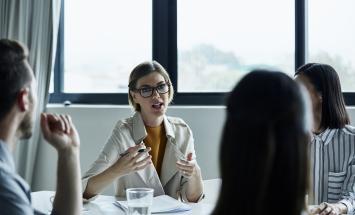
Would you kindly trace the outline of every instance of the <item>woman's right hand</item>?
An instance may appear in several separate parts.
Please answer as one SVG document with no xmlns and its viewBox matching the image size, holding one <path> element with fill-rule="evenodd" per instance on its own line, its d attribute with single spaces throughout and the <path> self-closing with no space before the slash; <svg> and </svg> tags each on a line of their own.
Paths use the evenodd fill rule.
<svg viewBox="0 0 355 215">
<path fill-rule="evenodd" d="M 120 177 L 140 170 L 145 168 L 152 163 L 151 158 L 151 154 L 150 156 L 148 152 L 152 149 L 150 147 L 146 148 L 143 152 L 138 152 L 138 150 L 142 148 L 143 144 L 142 143 L 130 148 L 127 151 L 128 153 L 119 158 L 111 167 L 115 174 L 119 175 Z"/>
</svg>

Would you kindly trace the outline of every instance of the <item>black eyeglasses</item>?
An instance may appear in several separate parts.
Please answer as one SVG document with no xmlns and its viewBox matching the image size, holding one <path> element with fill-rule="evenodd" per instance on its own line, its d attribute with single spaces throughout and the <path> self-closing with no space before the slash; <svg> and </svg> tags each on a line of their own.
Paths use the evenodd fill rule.
<svg viewBox="0 0 355 215">
<path fill-rule="evenodd" d="M 142 97 L 147 98 L 152 96 L 155 89 L 159 94 L 164 94 L 168 92 L 170 88 L 170 85 L 167 83 L 163 83 L 161 84 L 160 84 L 155 87 L 145 86 L 138 89 L 133 90 L 136 91 L 138 91 Z"/>
</svg>

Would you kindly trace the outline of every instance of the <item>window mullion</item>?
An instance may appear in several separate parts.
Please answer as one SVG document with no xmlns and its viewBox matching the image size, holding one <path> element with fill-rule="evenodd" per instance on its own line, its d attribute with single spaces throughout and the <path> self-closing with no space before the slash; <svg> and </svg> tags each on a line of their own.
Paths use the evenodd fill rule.
<svg viewBox="0 0 355 215">
<path fill-rule="evenodd" d="M 177 89 L 177 23 L 176 0 L 168 0 L 170 1 L 162 0 L 153 0 L 153 59 L 157 61 L 163 65 L 167 70 L 170 76 L 173 85 L 176 91 Z"/>
<path fill-rule="evenodd" d="M 306 18 L 307 14 L 306 13 L 306 0 L 295 0 L 295 70 L 302 65 L 305 64 L 306 54 L 306 47 L 307 42 L 306 33 L 307 32 L 306 25 L 307 27 Z"/>
</svg>

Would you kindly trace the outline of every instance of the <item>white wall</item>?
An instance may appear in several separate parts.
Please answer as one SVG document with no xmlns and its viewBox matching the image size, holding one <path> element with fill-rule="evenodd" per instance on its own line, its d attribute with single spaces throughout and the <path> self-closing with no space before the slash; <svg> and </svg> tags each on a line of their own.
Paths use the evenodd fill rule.
<svg viewBox="0 0 355 215">
<path fill-rule="evenodd" d="M 105 143 L 113 128 L 116 122 L 120 119 L 126 118 L 132 114 L 130 106 L 82 106 L 78 105 L 66 107 L 59 105 L 50 105 L 47 112 L 70 114 L 79 132 L 81 140 L 81 169 L 83 174 L 88 169 L 90 165 L 97 157 L 101 149 Z M 216 178 L 219 176 L 218 163 L 218 156 L 219 142 L 225 115 L 224 111 L 225 107 L 221 106 L 203 107 L 195 106 L 191 107 L 179 106 L 170 106 L 167 115 L 180 117 L 188 123 L 194 133 L 195 147 L 198 162 L 202 170 L 203 178 L 208 179 Z M 57 157 L 53 148 L 45 143 L 41 143 L 39 150 L 34 173 L 34 178 L 32 186 L 32 191 L 45 190 L 55 190 L 56 172 L 56 163 Z M 111 195 L 113 189 L 109 187 L 106 193 Z"/>
<path fill-rule="evenodd" d="M 351 106 L 353 107 L 347 107 L 347 110 L 349 114 L 350 120 L 352 125 L 355 126 L 355 106 Z"/>
</svg>

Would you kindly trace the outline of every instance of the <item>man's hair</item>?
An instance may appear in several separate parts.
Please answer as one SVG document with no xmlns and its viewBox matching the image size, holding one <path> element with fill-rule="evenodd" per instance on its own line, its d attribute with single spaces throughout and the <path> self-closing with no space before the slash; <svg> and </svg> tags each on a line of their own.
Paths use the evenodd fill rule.
<svg viewBox="0 0 355 215">
<path fill-rule="evenodd" d="M 334 68 L 329 65 L 325 64 L 313 63 L 309 63 L 304 65 L 297 69 L 295 76 L 299 75 L 303 75 L 308 78 L 310 82 L 314 87 L 318 93 L 322 96 L 322 113 L 320 125 L 320 128 L 342 128 L 346 125 L 350 123 L 349 117 L 346 110 L 344 99 L 342 93 L 340 81 L 337 73 Z"/>
<path fill-rule="evenodd" d="M 215 210 L 213 214 L 230 214 L 232 210 L 239 214 L 246 214 L 253 215 L 278 213 L 276 211 L 287 211 L 286 213 L 292 215 L 299 215 L 304 208 L 306 194 L 308 183 L 308 167 L 307 144 L 309 140 L 309 131 L 307 131 L 307 113 L 311 113 L 307 108 L 307 100 L 299 85 L 284 73 L 264 70 L 255 70 L 245 76 L 236 86 L 231 93 L 227 102 L 227 116 L 222 136 L 220 154 L 220 167 L 222 179 L 221 193 Z"/>
<path fill-rule="evenodd" d="M 5 39 L 0 39 L 0 120 L 2 120 L 9 111 L 16 101 L 17 93 L 31 80 L 31 76 L 29 70 L 27 58 L 28 58 L 28 52 L 27 48 L 18 42 L 13 40 Z"/>
<path fill-rule="evenodd" d="M 169 103 L 172 101 L 174 93 L 174 89 L 170 79 L 169 75 L 162 65 L 160 64 L 156 61 L 148 61 L 140 64 L 135 67 L 131 73 L 129 79 L 129 86 L 128 84 L 129 89 L 128 96 L 129 104 L 131 104 L 135 110 L 136 111 L 140 111 L 141 109 L 140 105 L 135 103 L 131 94 L 130 95 L 130 91 L 135 91 L 137 86 L 136 86 L 139 79 L 154 72 L 158 72 L 161 76 L 162 75 L 165 81 L 169 86 L 169 95 L 168 100 L 169 98 Z"/>
</svg>

